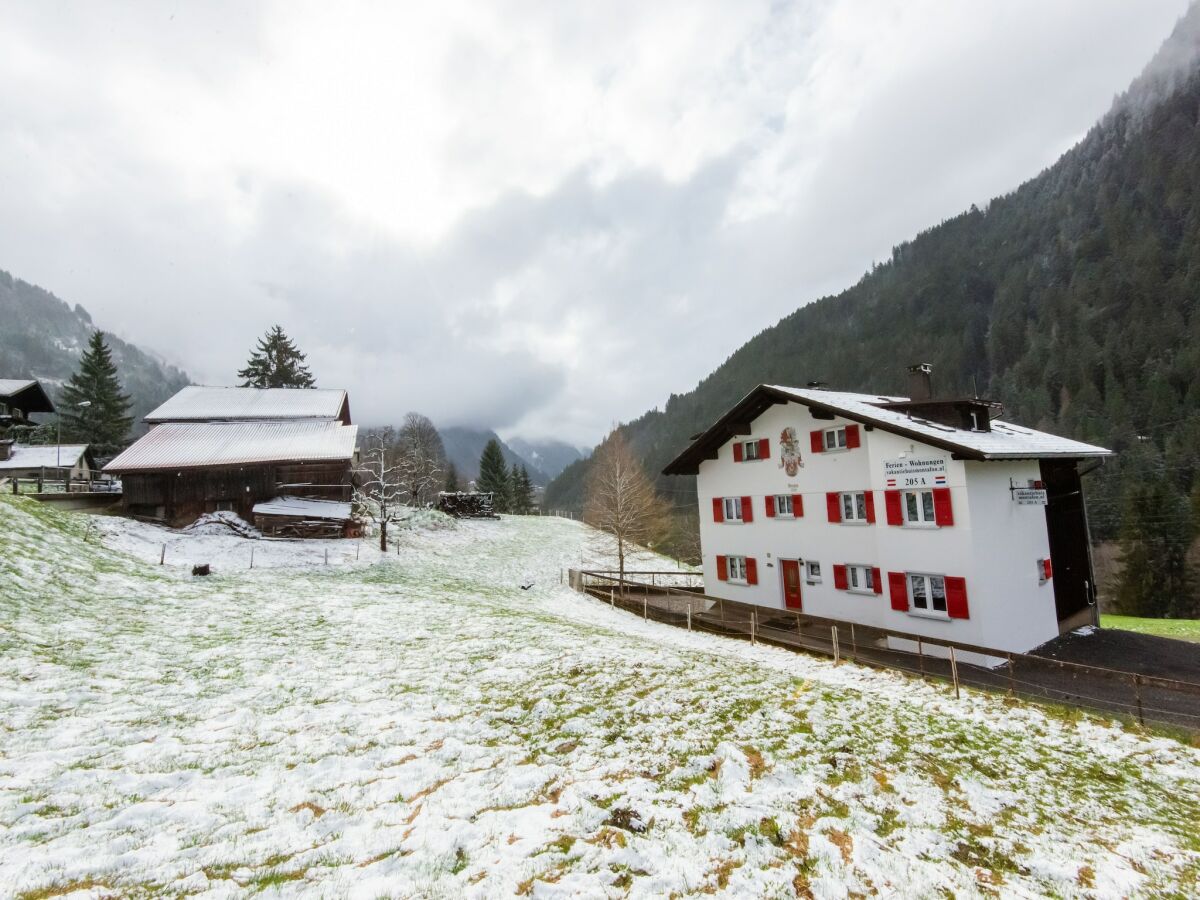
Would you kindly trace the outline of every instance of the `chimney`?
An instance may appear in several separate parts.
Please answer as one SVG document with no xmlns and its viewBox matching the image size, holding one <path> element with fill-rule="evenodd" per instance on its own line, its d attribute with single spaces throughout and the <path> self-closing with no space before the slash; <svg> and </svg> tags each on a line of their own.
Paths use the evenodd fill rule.
<svg viewBox="0 0 1200 900">
<path fill-rule="evenodd" d="M 908 388 L 910 400 L 919 402 L 933 399 L 931 380 L 932 366 L 926 362 L 909 366 L 907 370 L 908 374 Z"/>
</svg>

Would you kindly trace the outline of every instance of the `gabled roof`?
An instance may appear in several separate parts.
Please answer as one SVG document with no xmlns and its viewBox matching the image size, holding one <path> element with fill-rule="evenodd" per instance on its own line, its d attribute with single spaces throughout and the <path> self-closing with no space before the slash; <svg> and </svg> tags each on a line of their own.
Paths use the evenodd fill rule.
<svg viewBox="0 0 1200 900">
<path fill-rule="evenodd" d="M 73 468 L 88 451 L 88 444 L 52 445 L 33 445 L 13 444 L 12 455 L 8 460 L 0 460 L 0 470 L 47 468 L 61 468 Z"/>
<path fill-rule="evenodd" d="M 268 389 L 192 385 L 184 388 L 144 417 L 147 423 L 202 421 L 271 421 L 301 419 L 335 419 L 344 417 L 349 425 L 348 397 L 345 390 L 272 388 Z"/>
<path fill-rule="evenodd" d="M 358 426 L 345 426 L 336 421 L 297 421 L 293 422 L 169 422 L 156 426 L 104 467 L 105 472 L 118 473 L 259 464 L 276 462 L 349 461 L 353 458 Z"/>
<path fill-rule="evenodd" d="M 798 402 L 816 410 L 903 436 L 951 452 L 958 458 L 977 460 L 1102 457 L 1112 455 L 1107 449 L 996 420 L 991 421 L 989 431 L 975 431 L 951 426 L 910 415 L 902 410 L 883 408 L 887 405 L 905 402 L 906 398 L 770 385 L 759 385 L 701 435 L 663 470 L 665 475 L 696 474 L 702 460 L 716 458 L 717 449 L 733 436 L 750 434 L 750 424 L 770 406 L 790 402 Z"/>
<path fill-rule="evenodd" d="M 28 412 L 42 412 L 53 413 L 55 409 L 47 393 L 38 381 L 30 379 L 0 379 L 0 401 L 9 402 Z"/>
</svg>

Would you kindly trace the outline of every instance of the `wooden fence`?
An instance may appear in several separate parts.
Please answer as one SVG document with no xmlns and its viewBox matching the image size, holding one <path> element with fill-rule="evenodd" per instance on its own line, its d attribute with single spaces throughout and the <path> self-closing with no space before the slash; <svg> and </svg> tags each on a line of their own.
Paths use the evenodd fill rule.
<svg viewBox="0 0 1200 900">
<path fill-rule="evenodd" d="M 676 572 L 627 572 L 623 582 L 615 571 L 569 570 L 569 583 L 575 589 L 648 620 L 830 656 L 837 663 L 843 659 L 949 682 L 957 694 L 960 683 L 1031 700 L 1076 706 L 1135 721 L 1200 733 L 1200 684 L 1007 651 L 810 615 L 804 612 L 770 608 L 704 595 L 700 576 Z"/>
</svg>

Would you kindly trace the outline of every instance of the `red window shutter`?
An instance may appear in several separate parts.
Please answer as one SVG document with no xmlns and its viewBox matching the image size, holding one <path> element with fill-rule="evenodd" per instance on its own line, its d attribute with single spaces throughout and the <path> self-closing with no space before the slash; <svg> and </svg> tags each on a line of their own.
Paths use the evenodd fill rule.
<svg viewBox="0 0 1200 900">
<path fill-rule="evenodd" d="M 901 491 L 897 490 L 885 490 L 885 498 L 886 518 L 887 524 L 892 526 L 903 525 L 902 500 Z"/>
<path fill-rule="evenodd" d="M 775 495 L 767 495 L 765 499 L 766 516 L 772 518 L 776 516 Z"/>
<path fill-rule="evenodd" d="M 875 594 L 882 594 L 883 589 L 882 582 L 882 574 L 880 568 L 872 568 L 872 575 L 874 590 Z"/>
<path fill-rule="evenodd" d="M 792 494 L 793 510 L 793 515 L 798 518 L 803 516 L 803 497 L 799 494 Z"/>
<path fill-rule="evenodd" d="M 824 451 L 823 438 L 824 430 L 813 430 L 810 435 L 811 443 L 811 452 L 816 453 L 820 453 Z"/>
<path fill-rule="evenodd" d="M 848 590 L 848 578 L 846 565 L 835 564 L 833 567 L 834 577 L 834 585 L 837 590 Z"/>
<path fill-rule="evenodd" d="M 763 438 L 758 440 L 758 448 L 759 458 L 764 459 L 769 458 L 769 439 Z"/>
<path fill-rule="evenodd" d="M 743 453 L 744 449 L 741 441 L 734 443 L 733 450 L 733 455 L 734 461 L 739 463 L 743 461 Z"/>
<path fill-rule="evenodd" d="M 742 518 L 744 522 L 748 523 L 753 521 L 752 497 L 744 496 L 741 499 Z"/>
<path fill-rule="evenodd" d="M 947 611 L 950 618 L 968 619 L 969 617 L 966 587 L 964 577 L 949 577 L 944 578 L 946 595 Z"/>
<path fill-rule="evenodd" d="M 724 521 L 724 507 L 723 498 L 719 497 L 714 497 L 712 501 L 713 507 L 713 514 L 714 522 L 720 523 Z"/>
<path fill-rule="evenodd" d="M 727 561 L 726 557 L 722 555 L 718 555 L 716 558 L 717 574 L 718 581 L 728 581 Z"/>
<path fill-rule="evenodd" d="M 950 488 L 935 488 L 933 492 L 935 516 L 935 523 L 940 526 L 950 526 L 954 524 L 951 492 Z"/>
<path fill-rule="evenodd" d="M 889 572 L 888 574 L 891 609 L 899 611 L 907 611 L 909 606 L 906 575 L 902 572 Z"/>
<path fill-rule="evenodd" d="M 871 524 L 875 523 L 876 519 L 875 513 L 874 496 L 874 491 L 865 491 L 865 498 L 866 521 Z"/>
<path fill-rule="evenodd" d="M 832 523 L 840 523 L 842 520 L 841 511 L 840 494 L 836 492 L 828 492 L 826 495 L 828 521 Z"/>
<path fill-rule="evenodd" d="M 861 446 L 860 431 L 859 425 L 855 424 L 846 425 L 846 441 L 847 449 L 853 449 Z"/>
<path fill-rule="evenodd" d="M 754 585 L 758 584 L 756 559 L 752 557 L 746 557 L 746 573 L 747 583 L 750 585 Z"/>
<path fill-rule="evenodd" d="M 1046 558 L 1042 560 L 1042 570 L 1043 580 L 1049 581 L 1053 576 L 1052 562 L 1050 558 Z"/>
</svg>

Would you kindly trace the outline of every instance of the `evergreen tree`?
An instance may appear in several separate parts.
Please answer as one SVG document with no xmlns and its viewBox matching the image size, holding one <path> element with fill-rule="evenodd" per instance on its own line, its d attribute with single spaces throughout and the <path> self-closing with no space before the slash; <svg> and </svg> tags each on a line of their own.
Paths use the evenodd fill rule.
<svg viewBox="0 0 1200 900">
<path fill-rule="evenodd" d="M 446 477 L 443 490 L 448 493 L 458 493 L 461 489 L 459 482 L 459 478 L 456 467 L 453 462 L 447 462 Z"/>
<path fill-rule="evenodd" d="M 481 492 L 489 492 L 493 494 L 493 506 L 496 512 L 509 512 L 511 507 L 508 471 L 499 442 L 495 439 L 490 439 L 484 449 L 480 461 L 480 472 L 476 488 Z"/>
<path fill-rule="evenodd" d="M 64 385 L 59 403 L 59 411 L 64 439 L 88 442 L 97 456 L 106 457 L 114 455 L 126 445 L 132 418 L 129 414 L 130 400 L 122 391 L 116 368 L 101 331 L 94 331 L 87 348 L 81 357 L 79 369 Z"/>
<path fill-rule="evenodd" d="M 514 511 L 523 514 L 528 514 L 532 512 L 534 507 L 534 489 L 527 468 L 523 465 L 518 469 L 514 462 L 512 473 Z"/>
<path fill-rule="evenodd" d="M 285 334 L 281 326 L 276 325 L 261 338 L 249 359 L 246 367 L 238 372 L 238 377 L 244 379 L 242 386 L 258 388 L 311 388 L 315 386 L 313 377 L 304 363 L 306 357 Z"/>
</svg>

